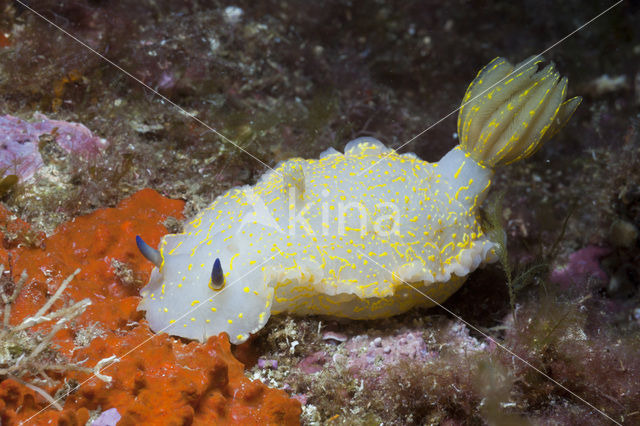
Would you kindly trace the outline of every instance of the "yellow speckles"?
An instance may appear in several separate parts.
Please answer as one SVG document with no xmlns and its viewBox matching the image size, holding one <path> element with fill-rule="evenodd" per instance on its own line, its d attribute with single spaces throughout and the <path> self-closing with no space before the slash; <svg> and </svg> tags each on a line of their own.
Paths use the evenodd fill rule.
<svg viewBox="0 0 640 426">
<path fill-rule="evenodd" d="M 200 303 L 200 301 L 198 300 L 193 300 L 191 304 L 191 306 L 194 306 Z"/>
<path fill-rule="evenodd" d="M 269 173 L 251 189 L 229 190 L 229 205 L 222 207 L 225 197 L 219 197 L 201 218 L 202 235 L 196 240 L 186 237 L 166 237 L 169 247 L 177 247 L 177 238 L 185 240 L 183 249 L 167 259 L 170 264 L 160 271 L 165 300 L 151 310 L 155 314 L 165 304 L 175 318 L 187 309 L 174 309 L 171 304 L 188 297 L 211 301 L 208 314 L 177 328 L 188 337 L 212 336 L 226 330 L 234 343 L 245 340 L 251 332 L 263 326 L 270 314 L 286 311 L 303 314 L 320 314 L 359 318 L 379 318 L 405 311 L 415 305 L 429 303 L 414 295 L 402 280 L 416 284 L 431 297 L 441 301 L 461 285 L 466 267 L 485 261 L 487 237 L 479 237 L 480 226 L 475 219 L 477 207 L 486 196 L 475 196 L 485 186 L 487 170 L 477 165 L 473 158 L 461 150 L 459 160 L 442 167 L 424 162 L 411 154 L 400 154 L 373 143 L 352 146 L 348 154 L 330 153 L 318 161 L 293 160 L 280 164 L 278 171 L 289 170 L 290 177 Z M 200 293 L 210 280 L 211 266 L 216 258 L 220 259 L 227 284 L 224 294 Z M 187 288 L 176 291 L 182 281 L 193 296 L 186 296 Z M 262 200 L 264 205 L 252 202 L 250 195 Z M 494 91 L 493 100 L 503 95 Z M 150 289 L 159 294 L 161 286 Z M 299 170 L 304 176 L 296 182 Z M 298 186 L 304 190 L 300 199 Z M 162 315 L 165 325 L 169 315 Z"/>
<path fill-rule="evenodd" d="M 462 163 L 457 170 L 454 175 L 454 178 L 457 179 L 464 166 L 466 162 L 467 161 L 463 161 Z"/>
<path fill-rule="evenodd" d="M 195 317 L 191 317 L 190 320 L 190 321 L 195 322 L 196 320 L 196 318 Z"/>
<path fill-rule="evenodd" d="M 230 271 L 233 271 L 233 265 L 234 259 L 238 257 L 240 254 L 241 253 L 236 253 L 231 257 L 230 262 Z"/>
<path fill-rule="evenodd" d="M 183 241 L 181 241 L 171 250 L 170 250 L 168 254 L 171 255 L 173 255 L 176 250 L 183 244 Z"/>
</svg>

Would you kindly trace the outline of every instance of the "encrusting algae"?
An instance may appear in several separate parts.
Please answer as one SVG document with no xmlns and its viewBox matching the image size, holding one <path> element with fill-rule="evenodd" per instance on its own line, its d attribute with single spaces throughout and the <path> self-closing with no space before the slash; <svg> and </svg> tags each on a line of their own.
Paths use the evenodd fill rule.
<svg viewBox="0 0 640 426">
<path fill-rule="evenodd" d="M 425 162 L 412 153 L 400 154 L 372 138 L 360 138 L 346 144 L 344 154 L 329 148 L 318 160 L 290 159 L 264 175 L 255 185 L 234 188 L 219 197 L 186 226 L 183 233 L 164 236 L 157 251 L 138 238 L 139 250 L 156 265 L 138 308 L 144 311 L 153 330 L 203 341 L 225 331 L 233 343 L 241 343 L 265 325 L 271 313 L 320 314 L 357 319 L 382 318 L 404 312 L 415 306 L 430 306 L 444 301 L 461 287 L 468 274 L 482 264 L 496 259 L 496 244 L 482 231 L 477 212 L 488 192 L 494 167 L 511 163 L 532 155 L 567 122 L 581 100 L 577 97 L 565 101 L 567 80 L 560 77 L 552 63 L 538 72 L 539 58 L 532 57 L 515 66 L 498 57 L 481 70 L 467 90 L 459 113 L 458 134 L 460 143 L 436 163 Z"/>
</svg>

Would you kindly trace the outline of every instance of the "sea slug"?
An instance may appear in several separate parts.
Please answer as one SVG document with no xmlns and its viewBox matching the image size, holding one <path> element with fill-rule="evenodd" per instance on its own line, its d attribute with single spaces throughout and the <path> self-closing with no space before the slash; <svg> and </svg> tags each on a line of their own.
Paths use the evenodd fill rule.
<svg viewBox="0 0 640 426">
<path fill-rule="evenodd" d="M 531 156 L 566 123 L 580 102 L 578 97 L 566 100 L 567 79 L 559 76 L 553 63 L 538 71 L 539 58 L 532 57 L 515 66 L 498 57 L 481 70 L 466 91 L 458 118 L 459 143 L 437 163 L 427 163 L 411 153 L 400 154 L 372 138 L 360 138 L 348 143 L 342 153 L 330 148 L 317 159 L 289 159 L 261 177 L 255 185 L 234 188 L 221 195 L 186 226 L 183 233 L 164 236 L 157 251 L 137 237 L 141 252 L 156 265 L 139 306 L 153 330 L 202 341 L 225 331 L 233 343 L 240 343 L 265 325 L 270 315 L 286 311 L 298 314 L 319 314 L 358 319 L 382 318 L 404 312 L 415 306 L 430 306 L 434 303 L 411 289 L 412 285 L 438 303 L 444 301 L 462 285 L 468 274 L 482 264 L 494 260 L 496 245 L 484 234 L 477 219 L 478 209 L 488 192 L 494 167 Z"/>
</svg>

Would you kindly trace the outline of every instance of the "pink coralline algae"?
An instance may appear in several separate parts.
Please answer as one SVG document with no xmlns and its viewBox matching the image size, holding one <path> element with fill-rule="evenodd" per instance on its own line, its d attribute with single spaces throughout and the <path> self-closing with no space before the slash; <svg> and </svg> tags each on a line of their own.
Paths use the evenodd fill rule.
<svg viewBox="0 0 640 426">
<path fill-rule="evenodd" d="M 0 177 L 3 175 L 14 174 L 24 181 L 32 177 L 37 170 L 45 164 L 39 150 L 39 140 L 41 136 L 49 134 L 53 135 L 57 144 L 69 153 L 74 153 L 86 159 L 92 158 L 108 146 L 108 141 L 96 136 L 84 125 L 77 123 L 50 119 L 43 115 L 37 113 L 33 116 L 37 120 L 32 123 L 10 115 L 0 116 Z"/>
<path fill-rule="evenodd" d="M 300 370 L 306 374 L 313 374 L 319 372 L 323 370 L 325 365 L 329 360 L 329 355 L 324 351 L 318 351 L 313 353 L 312 353 L 301 360 L 297 366 Z"/>
<path fill-rule="evenodd" d="M 298 368 L 306 374 L 316 373 L 324 369 L 326 365 L 338 362 L 345 365 L 347 369 L 358 375 L 368 372 L 382 372 L 390 365 L 395 364 L 402 360 L 417 360 L 424 361 L 435 358 L 437 354 L 429 351 L 420 330 L 403 330 L 393 334 L 375 337 L 363 334 L 348 338 L 342 343 L 342 349 L 332 355 L 327 351 L 318 351 L 310 354 L 298 363 Z"/>
<path fill-rule="evenodd" d="M 344 363 L 347 369 L 358 375 L 368 372 L 382 373 L 391 365 L 397 364 L 402 360 L 427 362 L 437 359 L 440 355 L 438 350 L 429 347 L 424 336 L 424 330 L 416 329 L 403 329 L 389 335 L 371 336 L 364 334 L 348 338 L 342 345 L 342 349 L 332 355 L 325 351 L 319 351 L 312 353 L 306 357 L 298 364 L 298 368 L 307 374 L 312 374 L 323 370 L 331 361 Z M 463 323 L 453 322 L 444 331 L 447 340 L 455 349 L 466 353 L 487 351 L 487 344 L 469 335 L 469 330 Z"/>
<path fill-rule="evenodd" d="M 388 365 L 398 363 L 401 359 L 414 360 L 425 360 L 434 355 L 429 353 L 421 332 L 417 331 L 405 331 L 396 335 L 377 337 L 373 338 L 365 335 L 357 336 L 353 339 L 345 343 L 345 348 L 348 352 L 347 361 L 347 366 L 354 371 L 377 371 L 382 370 Z"/>
<path fill-rule="evenodd" d="M 577 251 L 571 254 L 567 263 L 554 269 L 551 274 L 551 281 L 558 283 L 567 288 L 579 283 L 585 283 L 588 279 L 592 277 L 604 282 L 608 280 L 607 274 L 604 272 L 599 263 L 599 259 L 610 253 L 610 249 L 594 246 L 588 246 Z"/>
</svg>

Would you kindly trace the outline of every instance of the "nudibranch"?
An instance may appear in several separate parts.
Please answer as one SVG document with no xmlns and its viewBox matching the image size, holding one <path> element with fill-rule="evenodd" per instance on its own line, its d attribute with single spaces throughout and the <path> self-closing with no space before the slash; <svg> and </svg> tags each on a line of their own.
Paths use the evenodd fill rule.
<svg viewBox="0 0 640 426">
<path fill-rule="evenodd" d="M 459 289 L 468 275 L 480 265 L 496 259 L 496 246 L 482 230 L 477 213 L 488 192 L 494 167 L 531 156 L 566 123 L 580 102 L 578 97 L 566 100 L 567 80 L 559 75 L 552 63 L 539 71 L 540 58 L 532 57 L 515 66 L 498 57 L 481 70 L 467 89 L 457 121 L 459 143 L 437 163 L 427 163 L 411 153 L 400 154 L 368 136 L 348 142 L 342 153 L 330 148 L 317 159 L 290 158 L 262 176 L 255 185 L 233 188 L 219 197 L 185 226 L 184 233 L 165 235 L 157 251 L 137 238 L 139 250 L 156 265 L 145 288 L 138 309 L 144 310 L 151 329 L 201 341 L 225 331 L 233 343 L 240 343 L 264 326 L 272 313 L 318 314 L 355 319 L 374 319 L 402 313 L 416 306 L 428 306 L 442 302 Z M 430 297 L 424 298 L 414 288 Z"/>
</svg>

